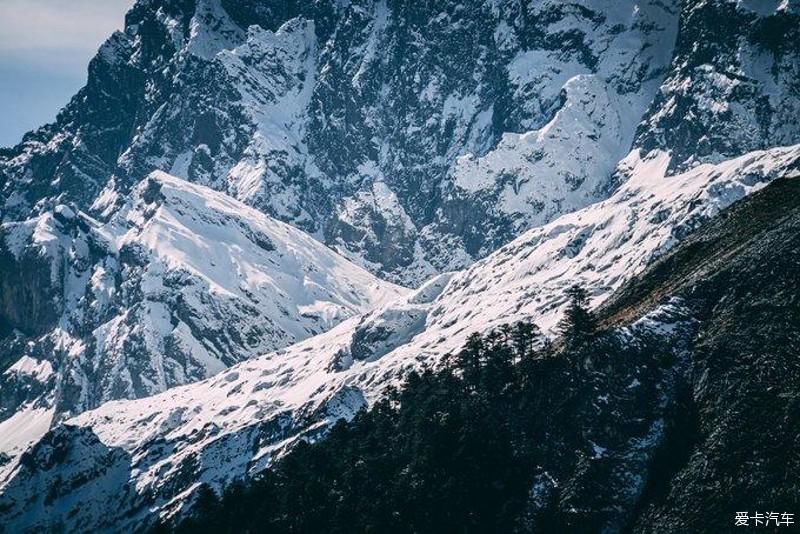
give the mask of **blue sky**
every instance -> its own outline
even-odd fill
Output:
[[[25,132],[51,121],[74,93],[85,83],[88,63],[101,43],[115,30],[123,27],[124,15],[134,0],[0,0],[0,146],[10,146],[19,142]]]

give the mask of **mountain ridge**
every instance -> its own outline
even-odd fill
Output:
[[[328,329],[345,319],[405,293],[404,289],[377,279],[297,229],[273,219],[222,194],[156,171],[135,188],[125,208],[104,224],[65,205],[28,222],[3,224],[2,250],[8,255],[1,272],[11,273],[29,269],[36,284],[23,285],[14,278],[10,282],[40,300],[31,314],[48,314],[36,331],[14,331],[0,346],[12,357],[0,376],[3,391],[2,419],[25,417],[25,412],[50,410],[54,423],[113,399],[142,397],[216,374],[236,362],[279,348]]]
[[[358,410],[376,401],[388,387],[399,383],[413,368],[437,362],[448,352],[456,351],[472,331],[484,331],[502,323],[534,318],[551,332],[564,304],[563,290],[577,281],[584,282],[596,306],[621,285],[717,215],[724,208],[780,177],[800,177],[798,146],[756,152],[719,165],[705,165],[676,177],[665,177],[653,168],[666,172],[666,160],[645,162],[639,174],[607,201],[567,216],[525,235],[463,273],[443,275],[397,302],[343,323],[327,333],[275,353],[246,361],[207,381],[169,390],[160,395],[131,402],[112,402],[72,420],[45,436],[37,447],[47,458],[61,450],[89,448],[78,456],[99,455],[94,462],[46,463],[41,471],[29,462],[16,469],[12,460],[5,472],[5,486],[26,489],[25,477],[44,477],[41,483],[57,474],[63,480],[81,480],[81,491],[117,494],[102,483],[110,468],[134,487],[115,507],[121,510],[142,510],[160,506],[166,515],[180,511],[201,482],[222,488],[236,478],[257,473],[300,439],[317,439],[336,419],[352,417]],[[51,512],[61,514],[74,506],[82,522],[101,512],[85,505],[74,487],[63,500],[46,505]],[[519,308],[517,313],[496,310],[496,306]],[[652,206],[670,207],[667,215]],[[136,471],[135,483],[124,474]],[[496,283],[499,290],[487,290],[489,283]]]

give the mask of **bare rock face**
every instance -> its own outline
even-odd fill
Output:
[[[281,223],[222,194],[162,173],[154,173],[132,190],[125,205],[105,224],[63,205],[25,222],[3,224],[2,232],[1,316],[9,328],[0,342],[4,362],[0,382],[3,390],[0,421],[30,410],[45,411],[54,423],[113,399],[133,399],[206,378],[242,360],[289,345],[329,329],[353,315],[364,312],[405,292],[402,288],[380,280],[297,229]]]
[[[679,171],[703,162],[717,162],[753,150],[797,143],[800,127],[792,118],[800,114],[800,79],[797,74],[800,63],[800,12],[795,2],[713,1],[689,2],[682,10],[678,36],[671,65],[663,84],[637,131],[635,145],[646,150],[658,149],[672,152],[671,170]]]
[[[392,1],[285,3],[279,8],[248,1],[195,0],[191,1],[139,1],[127,16],[125,31],[112,36],[91,63],[89,82],[52,124],[28,135],[22,144],[0,154],[0,194],[4,221],[25,219],[59,197],[102,219],[108,218],[134,184],[155,169],[225,192],[270,215],[304,229],[377,274],[408,285],[418,285],[436,272],[461,268],[531,227],[601,198],[617,161],[629,151],[635,130],[669,66],[679,15],[677,2],[583,2],[567,5],[542,1],[524,7],[513,2],[450,2],[428,5]]]

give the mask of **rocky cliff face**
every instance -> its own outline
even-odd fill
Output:
[[[91,63],[89,83],[62,112],[57,122],[27,136],[23,144],[0,154],[0,181],[4,220],[23,218],[57,200],[71,200],[100,218],[108,218],[134,184],[156,168],[222,191],[266,213],[305,229],[376,273],[415,286],[437,272],[462,267],[497,248],[523,230],[601,198],[617,161],[629,151],[635,128],[657,90],[670,61],[680,9],[674,2],[581,2],[577,3],[447,2],[434,5],[387,1],[286,3],[274,8],[250,1],[139,1],[126,18],[126,30],[111,37]]]
[[[0,418],[19,420],[26,411],[46,412],[56,422],[111,400],[139,398],[208,377],[239,361],[286,346],[327,330],[347,318],[403,294],[403,289],[375,278],[299,230],[279,222],[224,195],[162,173],[154,173],[134,188],[123,208],[104,224],[64,205],[24,222],[2,224],[3,267],[8,274],[0,289],[4,304],[2,317],[13,329],[0,341],[4,362],[0,382],[3,391]]]
[[[682,10],[679,32],[670,69],[649,111],[638,129],[635,145],[646,151],[657,149],[669,151],[672,155],[671,170],[680,171],[700,162],[717,162],[755,149],[796,143],[800,132],[797,121],[790,119],[800,114],[800,12],[795,2],[710,0],[699,2],[686,2]]]

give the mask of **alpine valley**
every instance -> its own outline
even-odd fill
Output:
[[[197,512],[199,496],[257,482],[307,442],[323,448],[331,428],[395,397],[419,372],[445,369],[475,334],[489,336],[509,325],[535,325],[543,332],[542,351],[562,362],[535,372],[548,398],[536,406],[564,415],[525,447],[537,450],[513,531],[665,532],[723,531],[733,526],[734,506],[780,506],[800,515],[796,425],[800,423],[800,242],[800,2],[793,0],[446,0],[431,2],[388,0],[138,0],[89,64],[88,81],[51,123],[27,134],[18,146],[0,149],[0,532],[127,532],[177,526]],[[603,365],[563,340],[565,315],[576,308],[567,291],[577,284],[587,292],[586,304],[615,352]],[[778,429],[773,447],[757,435],[771,415]],[[387,530],[354,520],[352,531]],[[282,523],[274,532],[316,531]],[[437,531],[426,522],[397,531]],[[353,451],[337,432],[343,459]],[[704,525],[703,509],[720,523]]]

